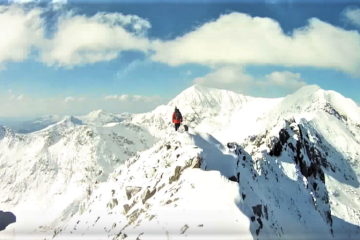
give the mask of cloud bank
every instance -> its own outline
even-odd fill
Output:
[[[272,87],[276,87],[278,91],[280,91],[287,94],[292,93],[298,89],[306,85],[306,83],[301,77],[299,73],[293,73],[288,71],[280,72],[273,72],[264,76],[260,78],[256,78],[246,73],[242,67],[236,66],[226,66],[215,70],[208,74],[203,77],[195,78],[192,83],[217,88],[231,90],[243,94],[250,94],[254,90],[259,89],[259,87],[264,91]]]
[[[25,11],[22,7],[12,6],[8,7],[0,6],[0,29],[1,33],[0,42],[0,64],[10,61],[19,62],[26,60],[31,52],[32,47],[40,47],[44,37],[43,20],[40,16],[43,10],[37,9],[33,9],[30,11]]]
[[[61,16],[58,25],[58,29],[53,38],[49,40],[45,40],[42,55],[42,61],[50,66],[56,65],[57,66],[71,68],[77,65],[91,64],[96,62],[109,61],[117,58],[121,51],[128,51],[132,50],[136,51],[147,52],[149,48],[149,41],[141,35],[151,26],[149,22],[136,16],[130,15],[126,16],[118,13],[107,14],[103,13],[99,13],[92,17],[87,17],[83,15],[76,15],[72,14]],[[130,26],[135,32],[130,32],[124,28]]]
[[[356,6],[349,6],[351,7],[347,7],[343,12],[343,16],[347,22],[348,22],[358,27],[360,27],[360,8]]]
[[[66,98],[57,97],[53,98],[32,98],[22,95],[12,95],[10,91],[8,96],[0,96],[1,105],[3,110],[1,112],[0,117],[10,116],[13,117],[37,117],[45,115],[83,115],[95,110],[102,109],[108,112],[117,113],[127,112],[138,113],[147,112],[155,109],[158,105],[166,103],[165,100],[157,96],[143,96],[137,95],[133,96],[127,95],[116,95],[99,98],[67,96]]]
[[[296,66],[301,67],[308,66],[312,67],[337,69],[352,74],[360,74],[360,34],[356,31],[348,31],[334,26],[315,18],[309,20],[308,25],[294,30],[291,35],[285,34],[279,24],[275,20],[268,18],[253,17],[242,13],[232,13],[227,15],[223,15],[216,20],[206,23],[195,30],[173,40],[169,41],[158,41],[154,42],[155,53],[151,60],[175,66],[192,63],[213,66],[224,64],[253,65],[276,65],[292,67]]]
[[[206,23],[194,30],[173,40],[166,41],[156,40],[149,40],[146,36],[151,26],[149,21],[135,15],[125,15],[118,13],[99,13],[93,16],[78,15],[74,12],[68,12],[60,14],[56,32],[51,39],[44,39],[44,20],[40,17],[44,9],[36,8],[26,11],[20,6],[0,7],[0,28],[4,34],[0,41],[0,63],[8,61],[23,61],[28,58],[32,48],[39,48],[40,60],[49,66],[72,68],[76,66],[112,60],[118,57],[122,51],[140,51],[148,54],[152,51],[151,59],[156,62],[166,63],[171,66],[176,66],[192,63],[211,66],[231,64],[244,65],[267,65],[330,68],[353,74],[360,74],[360,35],[358,31],[348,31],[332,25],[315,18],[309,19],[308,24],[301,28],[296,29],[290,34],[284,33],[278,22],[270,18],[252,17],[246,14],[236,12],[220,16],[218,19]],[[347,9],[344,13],[348,20],[355,24],[360,24],[360,9]]]

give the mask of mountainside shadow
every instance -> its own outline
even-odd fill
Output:
[[[5,230],[7,226],[11,224],[16,222],[16,217],[13,213],[9,212],[4,212],[0,210],[0,231],[1,231]]]
[[[237,145],[234,152],[236,156],[224,153],[219,148],[214,146],[219,142],[210,135],[205,138],[196,134],[193,138],[196,145],[202,148],[206,151],[211,150],[205,158],[206,166],[205,171],[214,170],[219,171],[223,177],[239,184],[239,194],[242,199],[241,203],[236,203],[237,207],[243,214],[249,218],[250,226],[250,231],[254,240],[283,238],[320,240],[325,239],[340,239],[347,232],[351,230],[350,236],[355,239],[357,226],[331,215],[330,206],[328,202],[329,194],[324,188],[325,184],[319,175],[315,178],[309,175],[309,184],[305,186],[300,172],[298,179],[290,178],[284,170],[279,168],[279,164],[276,159],[280,161],[285,160],[287,156],[283,158],[279,158],[267,156],[266,160],[256,160],[240,146]],[[311,194],[312,190],[316,192],[316,204]],[[299,165],[293,161],[294,167],[299,167]],[[231,143],[226,146],[231,149]],[[284,155],[288,151],[280,152]]]
[[[308,140],[307,133],[309,129],[313,136],[315,136],[319,139],[315,147],[319,149],[320,148],[322,152],[314,153],[310,147],[305,146],[309,158],[314,157],[320,158],[321,165],[326,172],[326,174],[337,180],[337,181],[351,186],[355,188],[359,188],[360,184],[357,176],[355,172],[349,162],[345,158],[343,154],[336,150],[335,146],[328,142],[325,137],[314,128],[310,122],[303,120],[305,122],[302,127],[303,128],[303,138]]]
[[[350,239],[356,240],[359,239],[360,233],[360,226],[355,225],[345,221],[345,220],[342,219],[335,216],[332,216],[333,221],[334,233],[334,239],[339,240],[347,239],[351,240]]]

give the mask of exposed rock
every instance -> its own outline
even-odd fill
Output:
[[[332,192],[332,195],[335,197],[339,197],[340,195],[340,193],[336,190]]]
[[[282,149],[282,145],[279,139],[277,138],[272,138],[269,148],[271,149],[269,155],[272,156],[277,156],[277,157],[281,155]]]
[[[238,180],[235,176],[231,176],[229,179],[229,180],[234,182],[238,182]]]
[[[130,200],[132,196],[133,196],[139,192],[140,192],[142,188],[140,187],[135,187],[130,186],[126,187],[126,193],[128,200]]]
[[[165,188],[165,183],[162,184],[162,185],[158,187],[157,191],[159,192],[164,186]]]
[[[129,209],[130,211],[130,206],[128,204],[124,204],[123,207],[125,214],[128,213]]]
[[[145,233],[140,233],[136,239],[137,240],[141,240],[140,237],[140,236],[144,234]]]
[[[266,220],[268,220],[268,210],[267,206],[264,206],[264,212]]]
[[[141,197],[143,205],[144,204],[145,204],[146,201],[153,196],[156,192],[156,188],[155,188],[151,191],[148,189],[150,188],[146,189],[146,191],[144,191]]]
[[[107,204],[107,208],[108,206],[111,210],[112,209],[119,204],[118,203],[118,202],[116,198],[114,198]]]
[[[257,218],[257,222],[259,223],[261,230],[263,228],[263,224],[260,218]]]
[[[127,217],[130,219],[130,223],[134,223],[140,215],[141,213],[146,212],[142,209],[136,209]]]
[[[193,159],[192,162],[190,169],[191,168],[200,168],[201,166],[201,158],[199,157],[197,157]]]
[[[120,239],[124,239],[128,236],[124,233],[123,233],[120,235]]]
[[[236,148],[236,144],[232,142],[228,142],[230,143],[227,143],[227,147],[230,149],[235,149]]]
[[[260,204],[252,207],[254,214],[258,216],[259,217],[263,216],[262,215],[262,205]]]
[[[184,234],[185,232],[189,227],[189,226],[185,224],[181,229],[180,234]]]
[[[245,200],[246,196],[243,192],[242,195],[243,200]]]
[[[169,184],[170,184],[175,181],[177,181],[180,177],[180,171],[181,167],[180,166],[176,166],[174,171],[174,175],[169,178]]]

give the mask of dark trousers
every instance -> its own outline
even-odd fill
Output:
[[[180,127],[180,123],[175,123],[175,130],[176,132],[179,128]]]

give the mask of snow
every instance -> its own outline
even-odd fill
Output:
[[[316,86],[307,86],[284,98],[272,99],[253,98],[232,92],[194,85],[180,94],[166,105],[160,106],[151,112],[140,114],[112,114],[99,110],[84,116],[68,117],[41,130],[27,134],[17,134],[6,128],[0,128],[0,186],[1,192],[0,209],[13,212],[20,221],[10,224],[0,236],[23,238],[20,232],[33,232],[25,236],[44,239],[120,239],[126,235],[126,239],[318,239],[358,239],[360,232],[360,164],[360,110],[353,101],[333,91],[325,91]],[[189,128],[189,132],[175,132],[171,119],[175,106],[179,108]]]
[[[111,123],[121,122],[131,117],[131,114],[124,113],[119,115],[106,112],[100,109],[92,112],[87,115],[83,116],[77,116],[76,118],[80,119],[80,120],[89,125],[102,126]]]
[[[25,135],[12,133],[9,129],[6,136],[0,143],[0,179],[1,196],[0,209],[10,209],[17,216],[18,222],[11,227],[29,231],[42,225],[49,224],[57,218],[69,207],[68,211],[77,211],[76,204],[86,196],[86,188],[90,186],[96,181],[106,181],[109,173],[113,172],[114,168],[139,151],[149,148],[154,144],[154,139],[147,131],[136,125],[123,124],[108,128],[97,128],[92,126],[78,125],[77,119],[69,117],[60,122],[40,131]],[[34,215],[42,217],[33,219]]]

